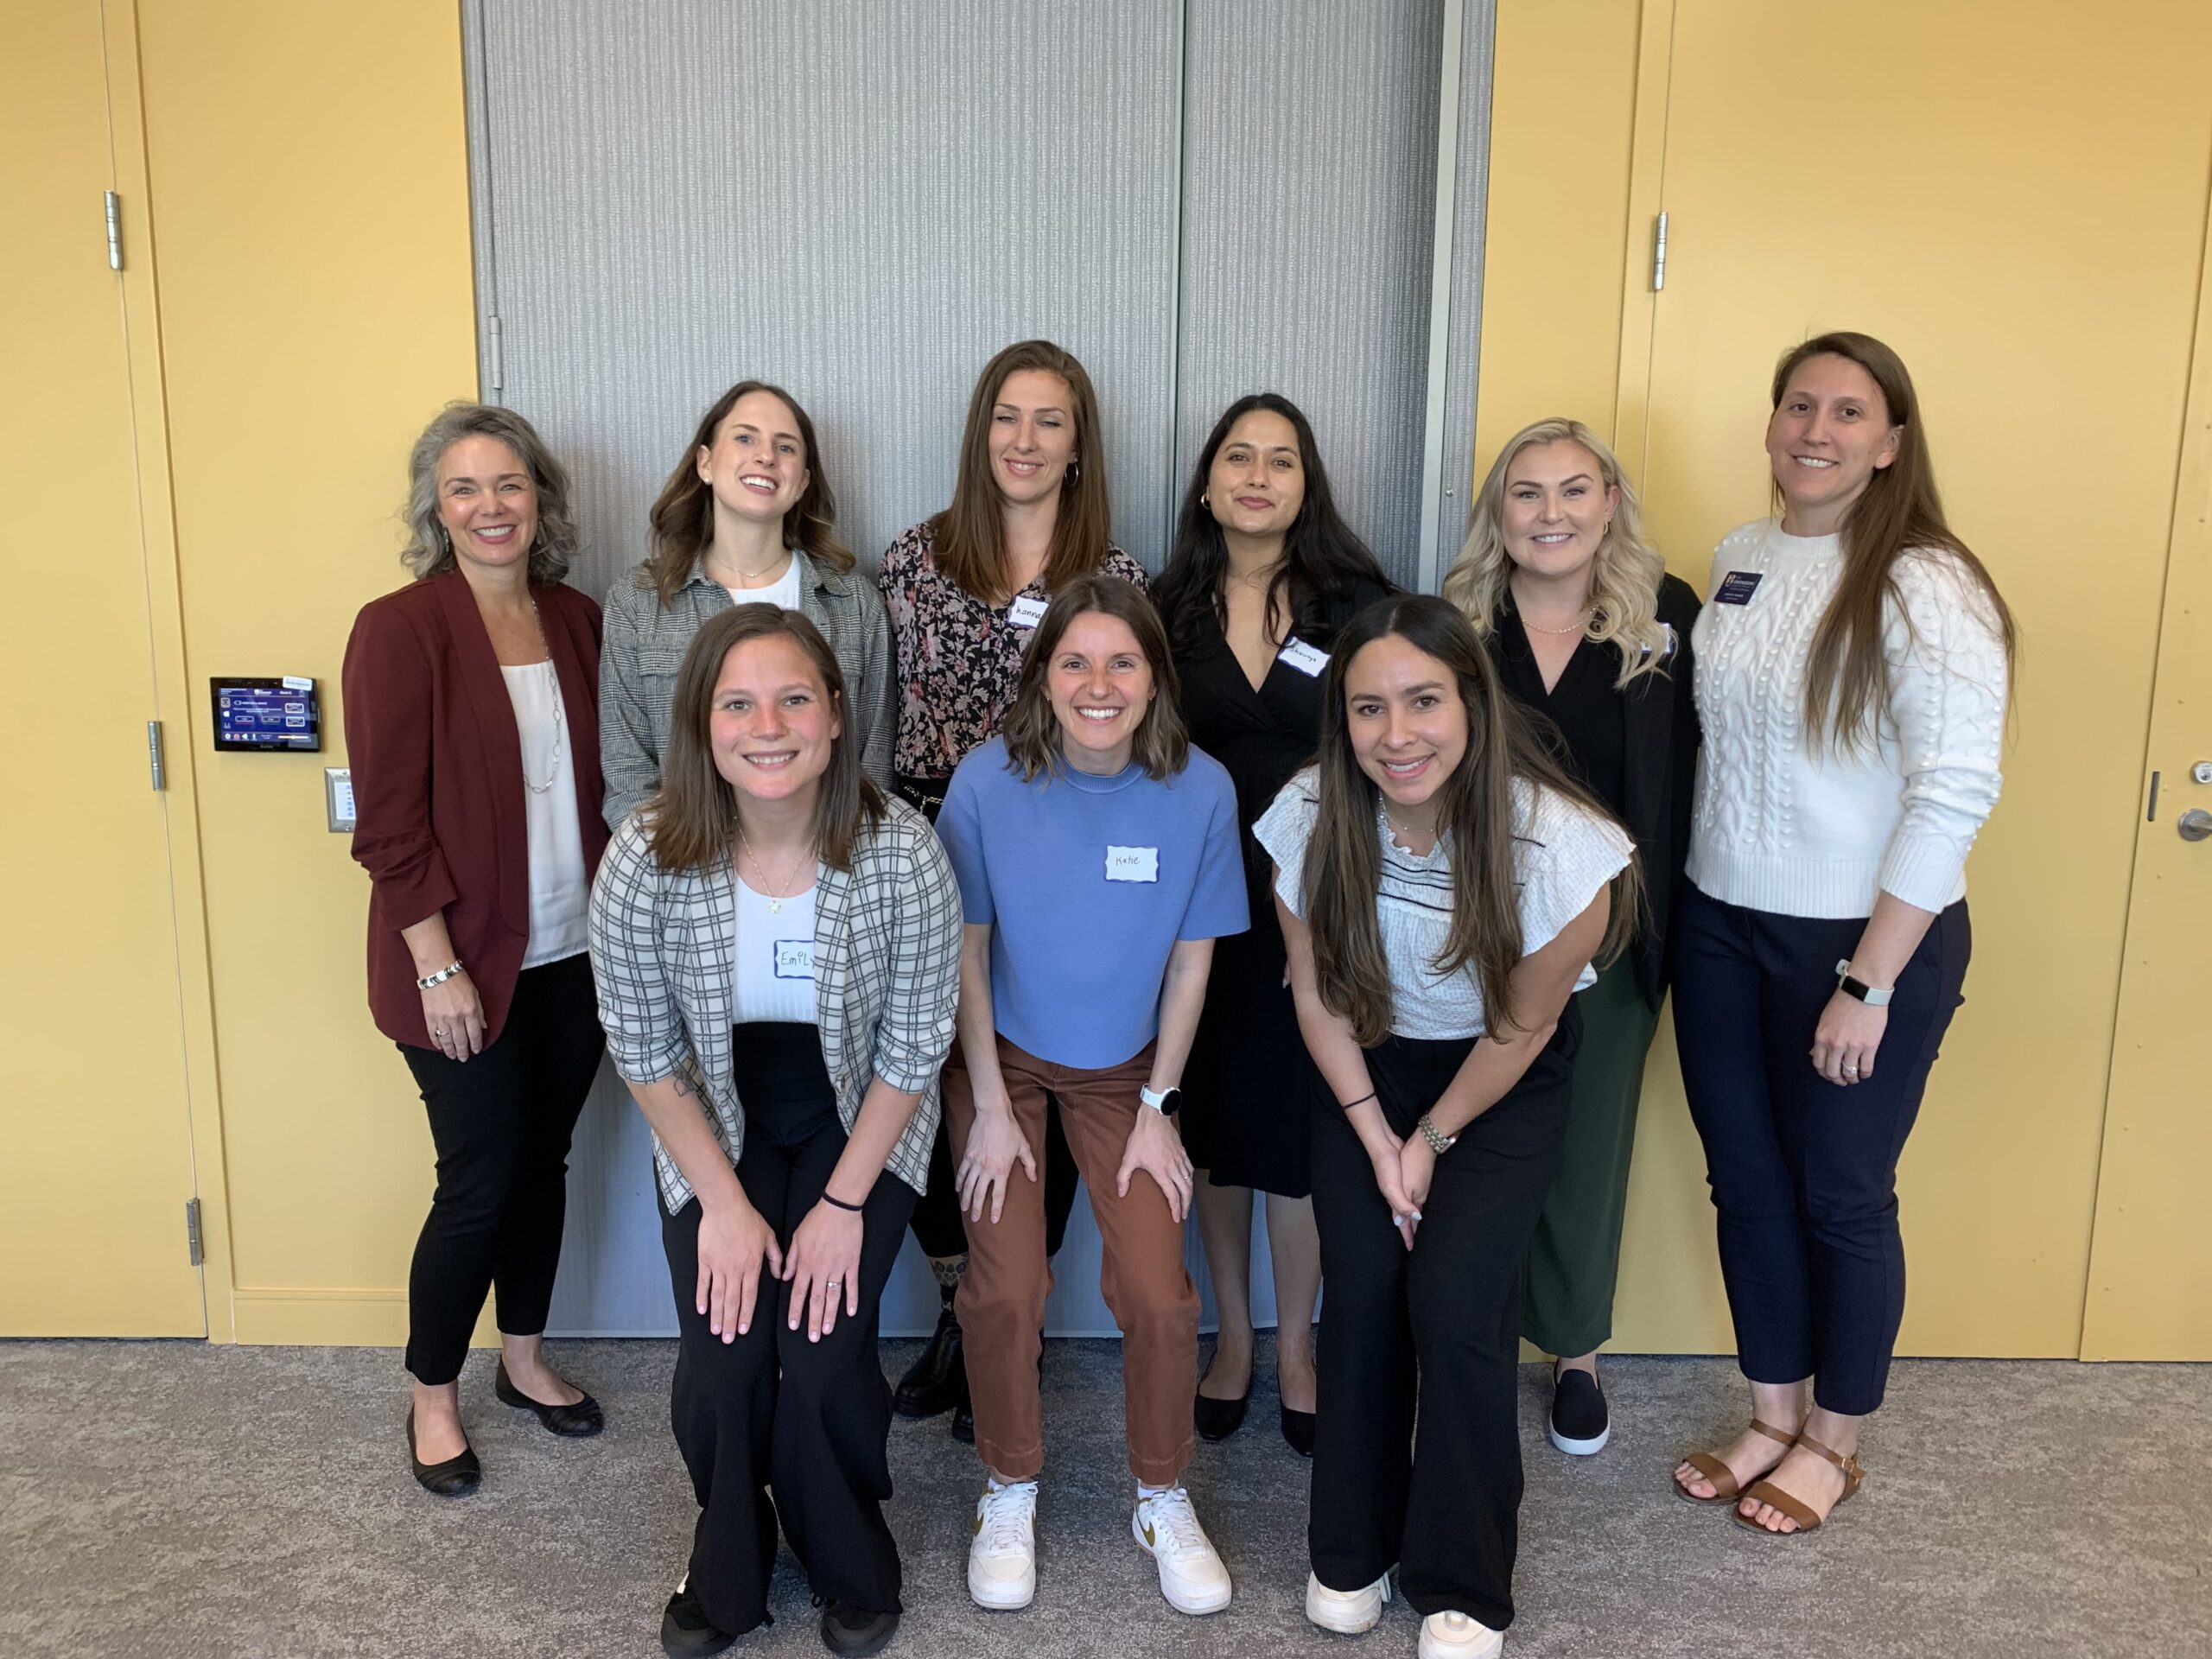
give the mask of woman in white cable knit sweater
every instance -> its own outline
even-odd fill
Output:
[[[1678,1047],[1691,1110],[1704,1142],[1741,1369],[1752,1385],[1752,1427],[1718,1451],[1692,1452],[1674,1471],[1681,1497],[1732,1505],[1738,1522],[1774,1535],[1810,1530],[1859,1484],[1859,1428],[1880,1402],[1904,1300],[1904,1270],[1894,1185],[1895,1168],[1961,988],[1970,947],[1963,866],[1998,794],[2014,625],[1986,570],[1944,523],[1911,379],[1893,351],[1866,335],[1838,332],[1798,346],[1777,367],[1766,442],[1781,516],[1738,528],[1720,543],[1695,632],[1695,698],[1704,732],[1674,982]]]

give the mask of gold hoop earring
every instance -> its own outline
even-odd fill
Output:
[[[1210,492],[1202,492],[1201,495],[1198,499],[1198,505],[1203,508],[1210,508]]]

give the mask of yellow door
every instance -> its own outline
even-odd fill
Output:
[[[2204,1227],[2205,1182],[2212,1172],[2212,1096],[2202,1039],[2212,968],[2207,948],[2212,938],[2212,282],[2206,283],[2200,304],[2195,364],[2174,513],[2163,635],[2159,644],[2143,809],[2137,816],[2134,893],[2129,913],[2082,1352],[2084,1358],[2212,1360],[2212,1231]]]
[[[1951,521],[1986,561],[2019,620],[2024,641],[2003,798],[1968,870],[1976,959],[1900,1177],[1912,1273],[1904,1351],[2063,1356],[2079,1351],[2137,830],[2170,881],[2158,971],[2202,988],[2212,848],[2185,849],[2172,834],[2173,772],[2161,824],[2139,827],[2144,762],[2212,162],[2212,10],[2196,0],[2137,0],[2088,14],[2061,0],[2003,6],[1878,0],[1822,10],[1745,0],[1647,5],[1644,79],[1663,86],[1663,103],[1638,105],[1637,241],[1663,208],[1669,245],[1663,291],[1649,294],[1641,257],[1628,279],[1620,435],[1670,565],[1703,589],[1717,538],[1769,509],[1762,435],[1771,366],[1785,347],[1825,328],[1861,329],[1895,346],[1915,375]],[[1643,1120],[1621,1289],[1621,1347],[1726,1348],[1701,1158],[1664,1053]],[[2212,728],[2202,715],[2169,746],[2212,753]],[[2146,1135],[2137,1152],[2156,1167],[2181,1149]],[[2206,1272],[2198,1249],[2196,1341],[2206,1341]],[[2190,644],[2201,689],[2208,642],[2200,620]],[[2189,1180],[2208,1168],[2201,1127]],[[2198,537],[2198,617],[2208,600]]]
[[[103,238],[103,194],[113,180],[100,6],[92,0],[0,8],[0,200],[7,202],[9,257],[0,262],[0,361],[8,365],[0,409],[0,498],[7,501],[8,594],[0,642],[8,688],[0,752],[7,806],[0,819],[0,907],[9,942],[0,957],[0,1003],[9,1015],[6,1150],[0,1165],[0,1334],[201,1336],[207,1329],[200,1274],[188,1257],[185,1208],[194,1192],[164,802],[150,785],[146,721],[155,714],[153,656],[133,422],[161,416],[132,408],[120,278],[110,269]]]

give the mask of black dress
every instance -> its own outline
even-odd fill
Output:
[[[1224,766],[1235,785],[1252,925],[1247,932],[1217,939],[1201,1020],[1184,1078],[1183,1137],[1194,1161],[1219,1186],[1245,1186],[1289,1198],[1308,1197],[1309,1102],[1319,1080],[1303,1044],[1285,976],[1287,956],[1275,915],[1268,856],[1253,838],[1251,827],[1291,778],[1311,760],[1318,741],[1324,681],[1276,657],[1256,692],[1210,613],[1189,647],[1177,653],[1182,709],[1193,743]],[[1347,620],[1388,590],[1363,581],[1325,609],[1325,627],[1293,635],[1325,652]]]

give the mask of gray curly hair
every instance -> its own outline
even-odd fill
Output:
[[[537,585],[560,581],[568,572],[577,546],[577,532],[569,510],[569,477],[527,419],[506,408],[458,400],[448,405],[428,425],[412,446],[409,461],[409,493],[403,515],[409,536],[400,559],[417,581],[454,567],[456,561],[450,537],[437,513],[437,467],[446,449],[464,438],[480,435],[499,440],[515,450],[531,477],[537,496],[538,525],[529,553],[528,579]]]

